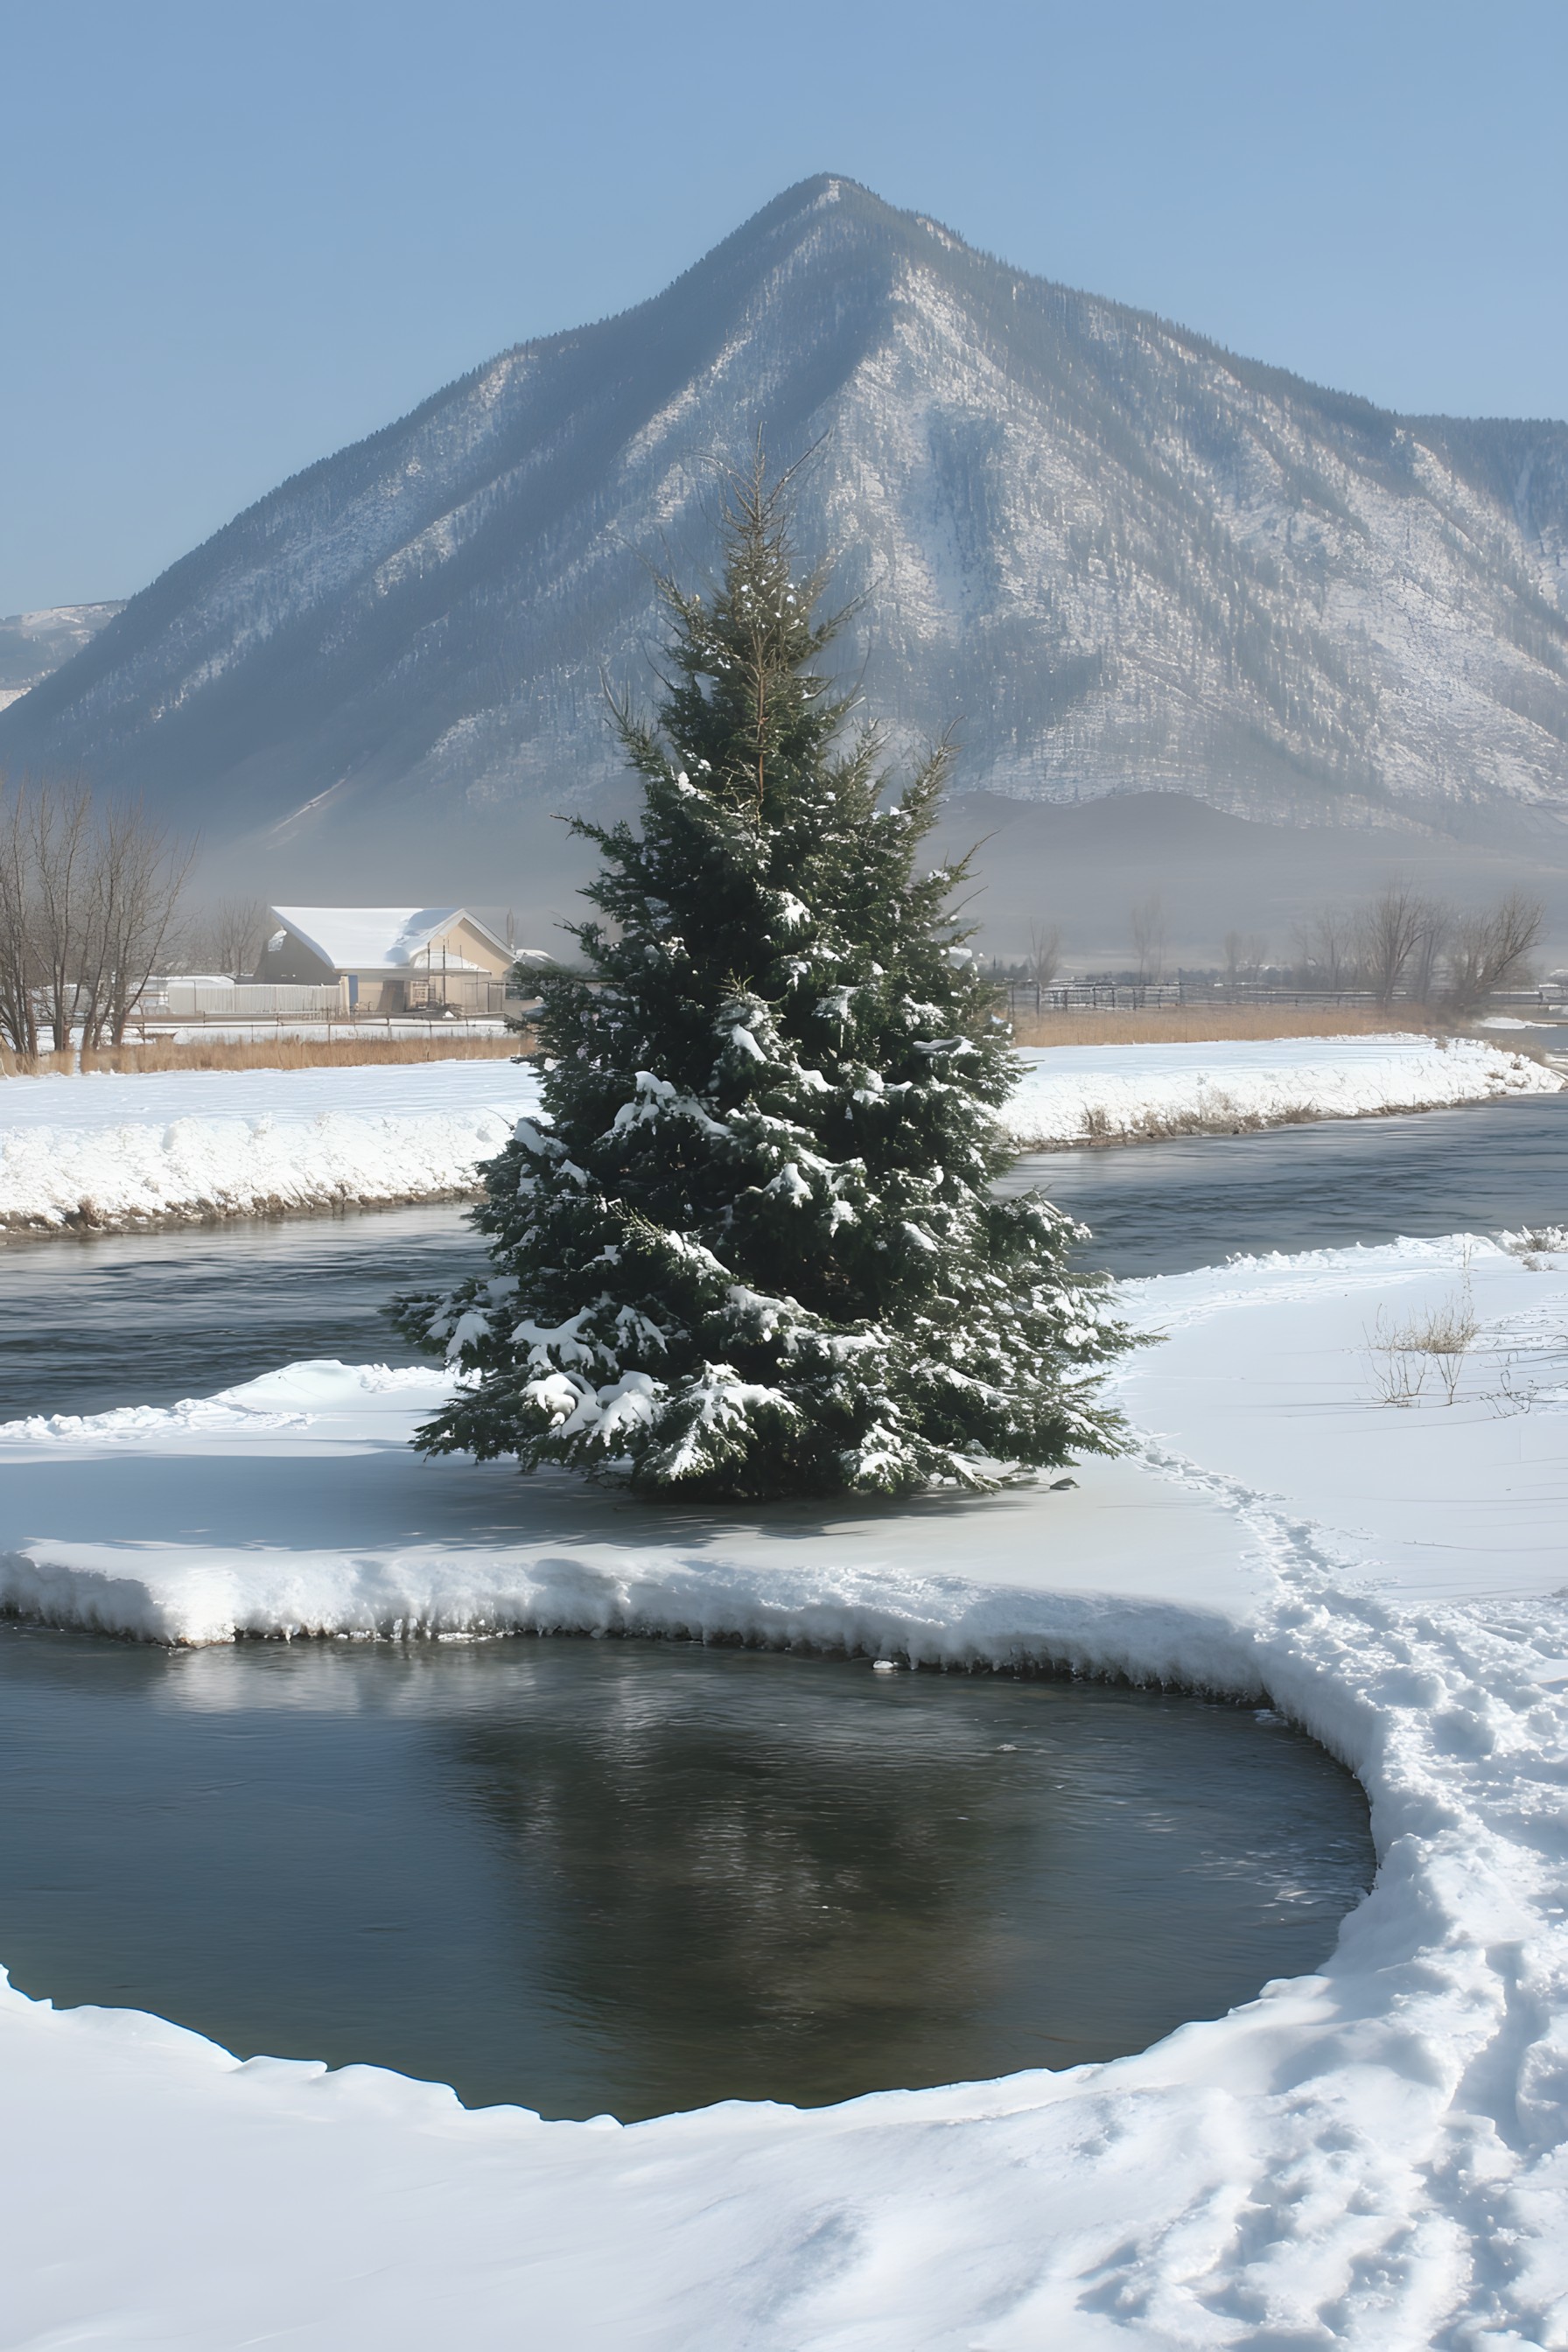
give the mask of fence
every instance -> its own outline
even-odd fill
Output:
[[[1275,1005],[1327,1009],[1349,1007],[1372,1011],[1391,1003],[1408,1003],[1414,1001],[1410,991],[1398,988],[1386,999],[1372,990],[1350,987],[1335,989],[1293,988],[1259,983],[1233,983],[1205,980],[1185,982],[1184,1001],[1265,1006]]]
[[[336,985],[307,985],[208,982],[172,980],[148,992],[137,1008],[142,1019],[188,1020],[219,1016],[237,1020],[286,1016],[313,1019],[336,1018],[343,1009],[342,994]]]
[[[1007,992],[1010,1013],[1016,1016],[1020,1010],[1031,1010],[1037,1014],[1051,1011],[1142,1009],[1152,1006],[1177,1005],[1184,1001],[1182,983],[1110,982],[1107,981],[1046,985],[1009,979],[1004,982]]]
[[[445,1020],[499,1019],[520,1009],[522,1000],[509,998],[503,980],[467,974],[426,978],[423,973],[362,994],[353,1003],[338,985],[238,982],[176,979],[153,983],[141,998],[134,1015],[139,1025],[274,1023],[279,1020],[347,1026],[390,1016],[433,1024]]]
[[[1374,1010],[1391,1003],[1410,1003],[1416,1001],[1411,990],[1397,987],[1388,998],[1365,988],[1299,989],[1259,983],[1230,983],[1187,979],[1184,983],[1184,1001],[1332,1007],[1350,1006]],[[1524,989],[1489,991],[1485,1001],[1493,1010],[1510,1007],[1548,1011],[1562,1004],[1568,992],[1568,986],[1558,981]],[[1435,992],[1440,1000],[1441,987]]]
[[[1010,1015],[1084,1010],[1137,1010],[1185,1004],[1268,1006],[1331,1010],[1349,1008],[1373,1012],[1415,1002],[1410,991],[1401,988],[1386,998],[1368,989],[1296,989],[1262,983],[1230,983],[1203,976],[1184,976],[1172,982],[1150,983],[1110,980],[1045,985],[996,974],[997,982],[1006,990]],[[1556,982],[1528,989],[1492,992],[1486,1001],[1490,1009],[1553,1012],[1568,1002],[1568,983]]]
[[[450,1010],[462,1014],[500,1017],[507,1004],[507,982],[503,979],[457,971],[435,971],[427,974],[411,973],[406,981],[392,983],[394,990],[401,992],[405,1010],[439,1014]]]
[[[1010,1012],[1142,1009],[1197,1003],[1336,1009],[1348,1007],[1373,1010],[1386,1003],[1411,1003],[1409,991],[1396,990],[1392,999],[1383,999],[1371,990],[1348,988],[1336,990],[1293,989],[1258,983],[1228,983],[1205,977],[1183,977],[1172,982],[1148,983],[1122,981],[1104,981],[1040,986],[1033,982],[1005,979]]]

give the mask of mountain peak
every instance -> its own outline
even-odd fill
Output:
[[[599,698],[601,668],[635,686],[658,620],[644,554],[681,570],[706,563],[714,461],[742,455],[760,428],[778,462],[821,445],[801,488],[796,533],[805,552],[832,551],[857,611],[842,651],[899,750],[961,722],[960,788],[1047,803],[1173,790],[1269,823],[1472,828],[1508,814],[1568,814],[1568,427],[1399,418],[1220,349],[1157,318],[1013,269],[839,173],[819,173],[782,192],[657,296],[613,319],[514,348],[375,435],[283,485],[156,581],[68,663],[0,717],[0,761],[92,774],[261,861],[274,893],[331,872],[404,889],[441,869],[462,892],[502,862],[538,859],[551,811],[615,789],[620,763]]]

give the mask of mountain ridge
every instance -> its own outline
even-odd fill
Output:
[[[121,601],[110,600],[35,609],[0,617],[0,709],[16,700],[57,669],[124,608]]]
[[[616,792],[620,762],[600,702],[600,667],[639,691],[655,606],[645,558],[702,566],[715,461],[738,454],[759,425],[781,461],[820,441],[799,499],[804,551],[839,551],[834,589],[860,601],[843,651],[898,752],[961,719],[960,790],[1056,803],[1173,789],[1258,822],[1551,839],[1568,823],[1568,426],[1548,420],[1407,418],[1237,353],[1156,315],[1030,276],[834,174],[787,189],[653,297],[609,318],[510,348],[361,441],[300,471],[168,569],[78,655],[0,718],[0,762],[85,770],[286,873],[374,869],[379,888],[437,852],[477,871],[504,856],[549,866],[545,816]]]

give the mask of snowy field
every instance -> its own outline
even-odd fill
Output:
[[[1116,1376],[1140,1438],[1136,1459],[1085,1465],[1077,1489],[849,1512],[657,1513],[456,1461],[416,1462],[403,1441],[439,1391],[435,1374],[303,1364],[199,1404],[12,1425],[0,1432],[5,1599],[47,1620],[207,1643],[248,1631],[484,1631],[505,1626],[751,1634],[948,1664],[1027,1658],[1184,1681],[1287,1710],[1355,1769],[1371,1796],[1380,1877],[1321,1970],[1118,2063],[911,2094],[891,2091],[821,2112],[739,2104],[640,2125],[542,2123],[515,2108],[464,2113],[448,2093],[374,2070],[234,2059],[149,2017],[0,1998],[0,2179],[9,2238],[7,2343],[142,2347],[283,2341],[331,2352],[634,2346],[661,2352],[1022,2352],[1266,2346],[1273,2352],[1525,2352],[1568,2346],[1568,1233],[1530,1250],[1451,1241],[1271,1258],[1128,1286],[1136,1319],[1168,1337]],[[1415,1343],[1455,1311],[1476,1332],[1449,1371]]]
[[[440,1198],[473,1189],[477,1164],[500,1148],[517,1118],[538,1105],[532,1069],[500,1060],[346,1069],[38,1076],[0,1081],[0,1232],[116,1231],[185,1221]],[[1026,1074],[1006,1116],[1020,1149],[1428,1108],[1561,1088],[1563,1079],[1534,1061],[1489,1044],[1396,1036],[1041,1049],[1026,1053]]]

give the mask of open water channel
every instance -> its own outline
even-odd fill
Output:
[[[0,1419],[200,1397],[304,1357],[405,1363],[419,1360],[386,1326],[383,1309],[395,1290],[442,1286],[473,1267],[480,1248],[459,1207],[445,1205],[350,1215],[199,1226],[134,1236],[0,1244]],[[1093,1229],[1086,1261],[1128,1277],[1182,1271],[1245,1253],[1383,1243],[1397,1236],[1515,1229],[1568,1220],[1568,1095],[1405,1117],[1322,1123],[1227,1138],[1193,1138],[1141,1147],[1058,1151],[1020,1159],[1004,1188],[1039,1186]]]
[[[263,1643],[175,1654],[16,1626],[0,1629],[0,1952],[27,1991],[154,2009],[243,2052],[376,2062],[452,2083],[471,2104],[513,2098],[548,2114],[640,2116],[730,2095],[811,2101],[1117,2054],[1321,1960],[1373,1865],[1361,1791],[1319,1748],[1269,1715],[1177,1696],[992,1676],[875,1675],[863,1664],[650,1643]],[[300,1356],[405,1360],[379,1320],[388,1293],[460,1272],[475,1248],[458,1212],[447,1208],[7,1248],[0,1258],[0,1417],[198,1396]],[[1018,1168],[1097,1229],[1092,1259],[1129,1277],[1214,1262],[1234,1253],[1568,1222],[1568,1104],[1547,1101],[1044,1158]]]

